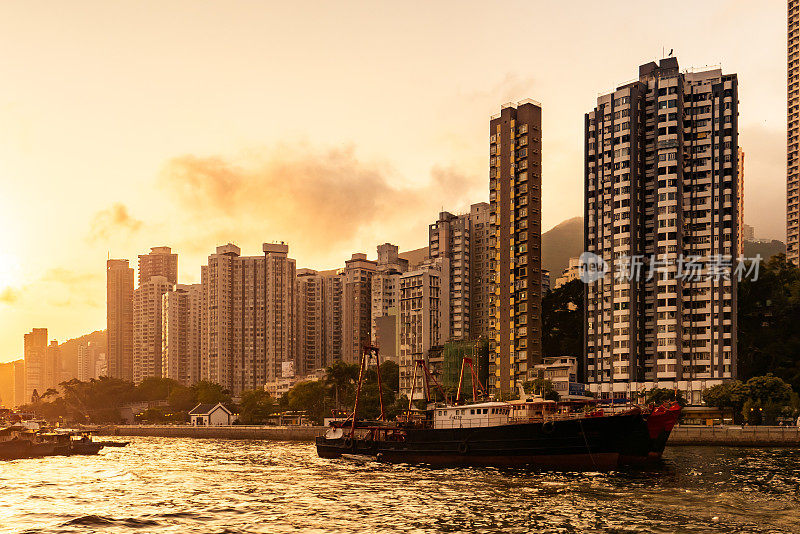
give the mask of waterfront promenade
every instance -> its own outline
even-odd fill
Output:
[[[199,438],[230,439],[248,439],[278,441],[313,441],[315,437],[324,434],[325,426],[246,426],[242,425],[224,426],[156,425],[121,425],[92,427],[99,435]],[[759,426],[676,426],[671,434],[668,445],[673,446],[688,446],[697,445],[769,447],[776,446],[800,447],[800,427]]]

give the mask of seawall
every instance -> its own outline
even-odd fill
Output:
[[[288,441],[312,441],[325,432],[325,426],[286,426],[282,427],[246,426],[222,426],[198,427],[187,425],[122,425],[118,426],[104,426],[91,428],[102,436],[141,436],[257,440]],[[755,427],[723,426],[675,426],[667,445],[674,446],[709,445],[720,446],[761,447],[783,446],[800,447],[800,427],[759,426]]]
[[[324,433],[326,427],[318,426],[268,426],[246,426],[242,425],[228,426],[155,425],[122,425],[118,426],[102,426],[95,429],[98,434],[104,436],[141,436],[164,437],[199,438],[254,440],[291,441],[313,441],[319,435]]]
[[[672,446],[689,445],[705,445],[751,447],[768,447],[781,446],[800,447],[800,427],[762,426],[676,426],[671,433],[668,445]]]

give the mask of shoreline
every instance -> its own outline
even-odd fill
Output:
[[[223,426],[159,425],[105,425],[85,427],[101,436],[137,436],[248,440],[291,441],[300,441],[311,442],[326,431],[326,426],[247,426],[243,425]],[[735,447],[800,447],[800,427],[760,426],[745,427],[737,426],[691,426],[675,426],[667,443],[668,446],[696,446],[701,445]]]

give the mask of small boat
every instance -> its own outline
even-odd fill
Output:
[[[104,446],[101,442],[96,442],[92,440],[89,434],[84,432],[85,433],[79,433],[71,436],[71,455],[93,455],[98,453]]]
[[[105,447],[123,447],[127,446],[131,442],[117,441],[100,441],[99,443],[103,445]]]

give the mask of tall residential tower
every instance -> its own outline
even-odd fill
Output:
[[[107,263],[107,333],[108,337],[107,358],[107,371],[109,377],[133,380],[133,308],[134,270],[128,266],[128,260],[110,259]]]
[[[541,358],[541,105],[533,101],[523,101],[516,104],[506,104],[490,122],[490,217],[494,253],[491,264],[492,268],[490,322],[493,334],[490,340],[489,391],[505,395],[515,389],[517,383],[527,381],[534,366]]]
[[[800,0],[788,0],[787,65],[788,76],[787,99],[787,250],[787,258],[796,265],[800,265],[800,88]]]
[[[731,279],[730,267],[738,252],[738,105],[737,76],[718,69],[680,73],[676,57],[639,66],[639,79],[597,98],[597,107],[585,116],[585,250],[603,258],[609,268],[606,274],[586,286],[584,377],[591,390],[606,398],[629,398],[637,391],[654,387],[679,388],[695,403],[704,389],[736,375],[736,281]]]
[[[241,256],[239,247],[232,244],[217,247],[216,253],[209,256],[207,265],[201,270],[203,290],[202,378],[219,384],[237,394],[245,390],[260,389],[294,367],[294,325],[295,260],[288,258],[288,245],[281,243],[263,243],[264,256]]]

